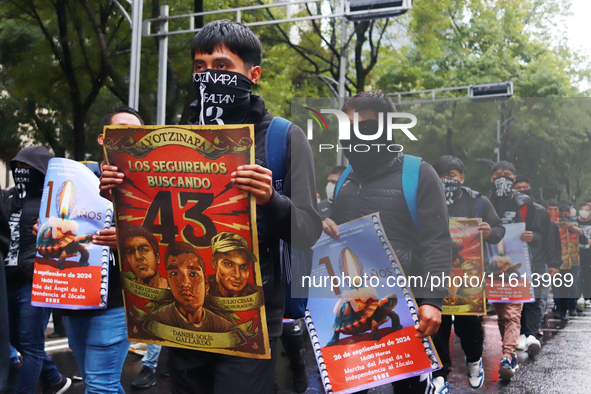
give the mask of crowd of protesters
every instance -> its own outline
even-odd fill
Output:
[[[303,343],[300,325],[283,325],[285,279],[277,273],[280,240],[309,249],[324,231],[335,238],[339,236],[337,225],[379,211],[387,236],[406,274],[419,275],[449,273],[456,252],[449,230],[449,218],[482,218],[479,228],[485,242],[496,244],[505,236],[505,224],[525,222],[520,238],[530,245],[533,273],[573,274],[575,286],[553,290],[557,315],[564,321],[580,312],[577,300],[591,282],[591,200],[579,205],[577,212],[570,201],[536,200],[531,196],[532,182],[507,161],[498,162],[491,168],[491,193],[488,197],[464,185],[464,164],[458,157],[444,156],[432,164],[420,160],[415,218],[407,207],[401,180],[406,155],[387,151],[358,152],[344,149],[352,169],[343,175],[344,167],[333,168],[327,179],[327,200],[317,201],[312,151],[302,130],[292,123],[287,139],[287,173],[282,194],[274,192],[271,173],[265,166],[265,134],[273,116],[267,112],[264,100],[249,91],[261,76],[262,47],[257,37],[243,25],[225,20],[208,23],[193,39],[191,47],[194,73],[209,71],[237,76],[238,90],[249,92],[213,119],[204,118],[204,99],[193,102],[194,124],[255,124],[256,163],[235,171],[233,186],[256,197],[258,238],[272,359],[251,359],[170,347],[168,371],[173,393],[236,393],[273,393],[278,337],[282,337],[293,371],[295,392],[304,392],[309,384],[303,360]],[[0,277],[0,356],[9,368],[0,369],[0,386],[18,393],[35,394],[39,383],[44,394],[61,394],[68,390],[72,381],[61,373],[45,352],[45,331],[52,310],[31,306],[33,265],[36,251],[36,229],[44,179],[51,153],[41,145],[23,148],[10,163],[16,187],[2,192],[0,211],[0,256],[4,264]],[[56,335],[66,334],[88,393],[124,393],[120,380],[124,362],[129,349],[117,254],[111,252],[107,309],[88,311],[64,311],[65,329],[55,327]],[[418,297],[418,337],[432,338],[442,362],[442,370],[393,383],[395,393],[450,393],[447,377],[451,369],[450,340],[452,325],[466,355],[469,384],[476,389],[484,385],[483,352],[484,331],[481,316],[441,316],[442,302],[448,291],[442,284],[426,296]],[[535,288],[535,303],[494,303],[502,339],[498,373],[503,380],[510,380],[519,366],[516,355],[518,348],[533,357],[541,350],[540,335],[549,294],[546,288]],[[374,134],[379,125],[378,114],[396,111],[391,101],[380,92],[363,92],[347,101],[342,109],[363,134]],[[563,271],[558,221],[568,222],[568,230],[579,237],[581,264]],[[88,191],[112,199],[112,191],[122,183],[123,173],[104,163],[91,167],[101,182],[100,190]],[[142,370],[132,386],[141,389],[156,385],[155,371],[161,348],[150,344],[142,362]],[[122,105],[105,115],[101,125],[144,125],[139,113]],[[99,231],[93,238],[93,243],[117,249],[117,230],[113,228]],[[341,141],[343,148],[356,144],[357,133],[353,133],[350,141]],[[344,181],[335,199],[335,186],[342,176]],[[225,93],[222,86],[210,86],[212,92]],[[291,160],[291,151],[298,153],[298,160]],[[297,192],[300,198],[291,200],[292,190]],[[102,135],[97,129],[98,143],[102,145]]]

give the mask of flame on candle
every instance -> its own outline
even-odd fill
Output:
[[[70,206],[73,198],[74,186],[72,181],[65,181],[60,197],[59,214],[60,218],[65,219],[69,217]]]

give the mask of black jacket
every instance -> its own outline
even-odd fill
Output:
[[[36,253],[36,238],[32,233],[33,227],[36,223],[39,216],[39,212],[43,188],[43,185],[39,185],[38,192],[27,195],[22,205],[22,213],[20,221],[20,239],[18,261],[18,267],[6,267],[6,277],[7,287],[9,291],[17,289],[27,281],[32,281],[34,265],[34,261]],[[49,160],[54,156],[44,147],[40,146],[30,146],[22,149],[11,162],[13,169],[18,161],[29,165],[44,174],[46,174]],[[3,200],[6,214],[9,218],[11,213],[19,209],[16,203],[16,189],[13,188],[4,193]]]
[[[418,231],[412,220],[402,189],[402,176],[403,157],[401,153],[389,165],[379,168],[362,182],[353,170],[338,193],[331,219],[341,224],[378,211],[387,236],[399,260],[406,275],[420,275],[426,280],[427,275],[433,276],[450,275],[452,261],[452,241],[449,230],[449,219],[442,184],[434,169],[426,162],[421,162],[417,195],[417,211],[419,226]],[[431,290],[430,286],[413,289],[415,296],[420,299],[418,303],[432,305],[441,309],[442,300],[448,293],[444,285]]]
[[[542,231],[534,200],[530,197],[522,193],[513,190],[513,196],[511,197],[515,202],[518,207],[516,214],[511,221],[505,222],[503,223],[505,224],[525,222],[526,226],[526,231],[531,231],[533,234],[533,241],[528,243],[530,247],[537,245],[542,241]],[[499,217],[503,218],[505,213],[509,211],[506,207],[506,204],[510,199],[505,200],[493,194],[489,197]],[[527,211],[525,217],[522,217],[521,211],[523,206],[525,206]]]
[[[505,229],[501,220],[497,214],[489,199],[478,192],[469,188],[462,186],[462,193],[460,198],[452,204],[448,206],[448,210],[450,217],[474,218],[480,218],[492,228],[489,236],[485,241],[491,244],[496,244],[500,242],[504,236],[505,232]],[[477,199],[482,198],[482,211],[477,213]],[[459,204],[465,197],[467,200],[468,204]],[[458,209],[461,205],[464,209]]]
[[[308,249],[313,246],[322,233],[322,223],[317,209],[313,154],[304,132],[296,125],[292,123],[287,138],[287,152],[286,175],[283,185],[283,196],[275,192],[265,206],[257,206],[257,221],[260,265],[263,284],[268,329],[270,338],[280,336],[282,332],[282,321],[285,308],[285,275],[280,263],[280,239],[300,249]],[[267,112],[264,101],[260,96],[251,95],[251,109],[249,122],[255,125],[255,162],[266,168],[265,151],[265,135],[273,116]],[[191,104],[194,113],[199,113],[199,100]],[[198,118],[191,118],[189,124],[197,124]],[[291,160],[296,155],[298,160]]]
[[[0,269],[0,391],[4,390],[7,382],[10,351],[9,344],[8,307],[7,298],[7,294],[4,270]],[[0,261],[3,262],[7,251],[10,239],[10,230],[7,218],[2,205],[0,205]]]

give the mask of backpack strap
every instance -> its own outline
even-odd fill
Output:
[[[265,140],[265,159],[267,164],[267,168],[272,171],[273,185],[274,189],[281,194],[283,194],[283,184],[286,176],[287,142],[287,136],[292,122],[280,117],[274,117],[267,129]]]
[[[404,157],[402,173],[402,187],[404,196],[412,219],[417,229],[419,229],[419,224],[417,210],[417,198],[421,157],[412,156],[405,153]]]
[[[481,218],[483,218],[483,199],[481,195],[479,195],[476,199],[475,203],[475,207],[476,217]]]
[[[341,188],[351,172],[352,172],[352,167],[353,166],[349,165],[348,166],[343,172],[340,176],[337,182],[334,192],[333,203],[335,203],[336,205],[337,196]]]

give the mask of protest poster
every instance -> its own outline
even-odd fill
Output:
[[[39,227],[36,246],[37,250],[35,259],[31,300],[32,305],[40,307],[51,307],[63,309],[100,309],[108,307],[108,276],[110,247],[92,244],[92,237],[100,230],[110,227],[113,209],[111,202],[99,196],[99,180],[90,169],[78,162],[62,158],[52,158],[49,162],[45,180],[39,215]]]
[[[529,247],[526,242],[520,239],[520,235],[525,229],[525,223],[520,223],[504,224],[506,231],[502,241],[495,245],[487,243],[488,263],[486,275],[486,293],[488,300],[492,303],[509,303],[513,302],[517,303],[530,302],[534,301],[534,289],[531,283],[531,267]]]
[[[486,315],[486,306],[485,291],[483,282],[484,266],[484,254],[482,232],[477,228],[482,219],[475,218],[473,219],[450,219],[450,232],[459,256],[454,260],[448,283],[449,296],[443,300],[442,315]]]
[[[310,295],[305,320],[312,342],[326,393],[351,393],[440,369],[441,364],[430,338],[415,338],[418,306],[411,291],[407,286],[406,279],[395,254],[386,237],[378,212],[338,226],[339,238],[335,240],[324,233],[313,248],[314,253],[312,271],[309,279]]]
[[[562,264],[559,269],[570,269],[574,266],[580,266],[579,245],[579,238],[577,234],[572,233],[568,230],[569,226],[569,222],[558,222],[557,225],[559,229],[560,236],[561,242],[561,248]]]
[[[128,339],[135,341],[254,358],[270,358],[270,353],[259,261],[254,198],[234,187],[231,181],[232,173],[240,166],[254,163],[254,131],[251,125],[234,126],[146,126],[106,127],[104,137],[105,154],[109,164],[117,166],[125,175],[123,183],[114,193],[121,272],[128,326]]]

